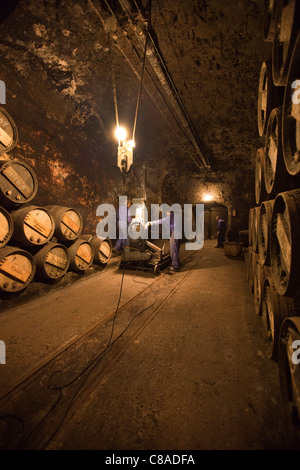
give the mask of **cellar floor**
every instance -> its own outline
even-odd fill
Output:
[[[61,362],[58,370],[66,375],[83,368],[82,361],[91,361],[88,345],[95,354],[104,349],[111,334],[119,337],[109,353],[96,363],[77,394],[71,387],[65,391],[61,408],[66,407],[68,411],[55,431],[43,423],[48,433],[47,449],[66,449],[165,450],[276,449],[289,448],[281,413],[278,366],[268,358],[265,342],[262,336],[261,318],[255,314],[252,295],[249,291],[246,275],[246,265],[243,258],[227,258],[222,249],[214,249],[215,240],[205,241],[203,249],[192,253],[183,263],[179,273],[154,277],[152,273],[126,271],[118,270],[118,258],[112,258],[106,269],[73,284],[38,297],[0,313],[0,339],[7,343],[7,365],[1,365],[0,393],[2,397],[66,346],[89,330],[103,318],[116,310],[122,283],[122,294],[117,316],[95,337],[83,342],[71,355],[71,361]],[[43,416],[38,401],[43,392],[36,391],[34,416]],[[103,335],[101,347],[96,344],[99,334]],[[136,303],[125,305],[136,295]],[[182,251],[182,259],[188,254]],[[130,315],[139,323],[135,324]]]

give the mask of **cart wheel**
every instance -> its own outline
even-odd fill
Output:
[[[153,273],[156,275],[158,275],[160,273],[160,269],[158,264],[156,264],[153,269]]]

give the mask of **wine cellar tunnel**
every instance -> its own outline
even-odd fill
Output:
[[[0,449],[50,449],[145,451],[153,449],[197,452],[203,450],[300,449],[300,146],[300,2],[296,0],[74,0],[2,0],[0,16]]]
[[[227,225],[228,223],[228,211],[226,207],[222,205],[217,205],[216,206],[214,202],[210,207],[207,203],[204,206],[204,239],[217,239],[218,229],[216,222],[216,217],[221,217]]]

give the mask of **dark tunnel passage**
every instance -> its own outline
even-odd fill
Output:
[[[74,449],[110,451],[191,450],[196,460],[201,450],[299,449],[300,389],[298,346],[300,338],[300,168],[299,161],[300,123],[300,3],[296,0],[263,1],[181,0],[3,0],[0,13],[0,449]]]

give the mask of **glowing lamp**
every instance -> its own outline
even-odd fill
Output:
[[[132,148],[135,148],[135,141],[134,140],[130,140],[129,142],[128,140],[128,146]]]
[[[213,200],[213,196],[209,194],[205,194],[203,198],[204,201],[207,202],[211,201]]]
[[[127,141],[126,139],[127,131],[122,127],[117,127],[115,134],[117,138],[119,143],[118,148],[118,166],[123,173],[128,172],[133,162],[133,149],[135,146],[134,140]]]
[[[118,127],[116,130],[115,134],[118,140],[120,141],[124,141],[126,138],[127,134],[126,130],[122,127]]]

